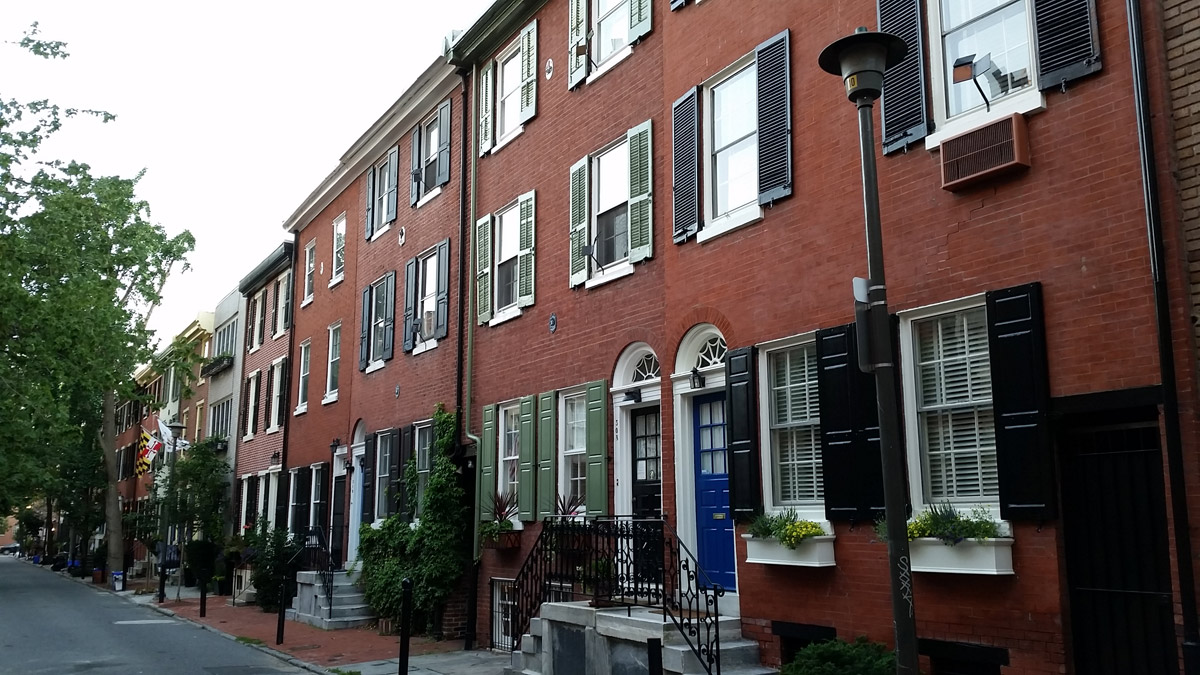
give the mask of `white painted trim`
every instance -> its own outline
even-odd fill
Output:
[[[697,242],[703,243],[719,236],[758,222],[762,220],[764,216],[763,208],[755,201],[737,208],[722,216],[712,219],[701,228],[697,234]]]
[[[438,186],[427,192],[417,201],[414,208],[420,208],[436,197],[441,194],[442,190],[441,186]]]
[[[334,391],[329,393],[324,396],[321,401],[321,405],[327,405],[339,401],[338,390]]]
[[[437,347],[438,341],[435,339],[431,339],[415,344],[411,354],[414,356],[429,351]]]
[[[389,221],[380,228],[374,231],[370,240],[368,240],[372,242],[378,239],[385,233],[391,229],[391,223],[395,221]]]
[[[338,285],[340,285],[345,278],[343,273],[342,275],[336,276],[332,278],[329,282],[327,287],[331,289]]]
[[[305,298],[300,304],[300,308],[302,309],[312,304],[315,297],[310,295]]]
[[[611,70],[618,64],[633,54],[633,45],[627,44],[622,48],[611,55],[584,79],[584,83],[591,84]],[[589,53],[591,48],[589,44]]]
[[[522,134],[524,129],[524,124],[520,124],[515,129],[499,139],[496,142],[490,150],[488,154],[493,154]],[[492,112],[495,116],[499,102],[497,98],[497,108]]]
[[[298,416],[307,412],[308,407],[307,403],[297,405],[293,412],[293,416]]]
[[[382,360],[375,360],[377,361],[372,361],[364,371],[364,374],[369,374],[380,370],[384,367],[386,362]]]
[[[1002,98],[993,104],[990,111],[981,108],[961,114],[949,120],[938,123],[936,131],[927,135],[925,139],[926,149],[931,151],[940,148],[941,143],[947,139],[1007,117],[1015,113],[1030,115],[1040,113],[1046,109],[1046,99],[1043,93],[1035,88],[1010,97]]]
[[[522,308],[515,304],[498,311],[497,311],[487,325],[490,327],[498,325],[519,317],[523,313]]]
[[[620,278],[634,274],[634,266],[626,260],[611,267],[597,274],[593,274],[585,283],[585,288],[589,289],[600,286]]]

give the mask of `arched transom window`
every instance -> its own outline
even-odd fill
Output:
[[[700,349],[697,355],[695,366],[700,369],[710,366],[720,365],[724,363],[724,359],[727,351],[727,346],[723,337],[719,336],[711,336]]]
[[[632,381],[639,382],[656,379],[660,378],[660,365],[658,360],[654,354],[649,353],[643,355],[635,366]]]

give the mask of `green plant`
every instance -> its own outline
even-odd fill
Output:
[[[263,640],[251,637],[245,636],[237,636],[234,640],[240,643],[250,645],[263,645],[265,644]]]
[[[260,518],[257,529],[247,536],[247,545],[255,551],[251,581],[256,591],[256,602],[264,612],[275,612],[280,608],[281,595],[285,590],[285,584],[293,583],[299,567],[295,559],[301,545],[292,539],[286,528],[270,528],[265,518]]]
[[[493,493],[492,520],[480,524],[479,533],[481,541],[497,541],[502,533],[513,531],[512,519],[517,513],[518,509],[517,494],[511,491],[500,492]]]
[[[883,645],[869,641],[866,637],[860,636],[853,642],[834,640],[810,644],[797,652],[794,660],[781,669],[780,675],[892,675],[896,668],[894,654]]]
[[[761,514],[752,523],[747,531],[752,536],[756,538],[776,538],[780,544],[790,549],[794,549],[806,539],[827,534],[821,526],[813,520],[800,519],[794,508],[775,514]]]
[[[934,504],[907,523],[907,536],[910,541],[922,537],[939,539],[946,545],[954,545],[966,539],[979,540],[1001,537],[1000,524],[991,515],[986,508],[979,506],[973,508],[968,516],[958,512],[950,503]],[[882,518],[876,522],[875,531],[881,541],[887,541],[886,519]]]
[[[332,673],[335,673],[335,675],[362,675],[361,671],[357,670],[345,670],[337,668],[331,668],[328,670]]]
[[[560,494],[556,496],[555,505],[555,515],[575,515],[585,504],[585,498],[581,495],[576,494],[572,495],[564,495]]]
[[[507,520],[501,521],[490,521],[479,524],[479,534],[481,541],[498,541],[503,533],[513,531],[513,525],[511,521]]]

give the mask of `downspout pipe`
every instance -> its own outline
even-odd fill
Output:
[[[1166,449],[1169,476],[1183,632],[1183,649],[1184,671],[1186,675],[1200,675],[1200,632],[1198,628],[1194,573],[1180,423],[1176,366],[1173,347],[1168,284],[1165,273],[1166,262],[1159,190],[1154,161],[1155,153],[1151,123],[1148,80],[1140,5],[1140,0],[1126,0],[1140,164],[1154,295]]]
[[[285,421],[282,432],[281,465],[278,481],[277,494],[283,492],[282,488],[285,481],[288,487],[287,499],[278,499],[276,510],[276,523],[287,523],[292,495],[290,493],[291,483],[287,469],[289,453],[290,423],[291,415],[285,413]],[[295,353],[295,332],[294,327],[296,315],[295,308],[295,295],[294,290],[296,283],[295,273],[300,241],[299,229],[293,235],[293,246],[291,259],[289,263],[291,272],[288,282],[293,286],[289,290],[289,301],[291,305],[288,311],[289,320],[287,328],[288,332],[288,357]],[[290,384],[288,390],[283,392],[281,404],[286,412],[290,409]],[[289,370],[294,366],[293,359],[289,358],[286,364]],[[290,373],[285,376],[285,382],[290,382]]]

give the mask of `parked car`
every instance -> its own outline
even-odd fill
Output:
[[[0,554],[14,555],[19,555],[20,551],[20,544],[18,543],[5,544],[7,545],[0,546]]]

